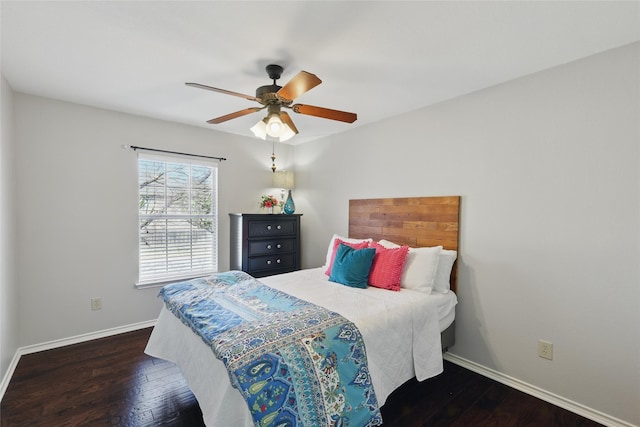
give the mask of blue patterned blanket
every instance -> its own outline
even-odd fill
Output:
[[[382,420],[368,370],[364,343],[357,327],[341,315],[269,287],[240,270],[217,274],[205,279],[197,279],[165,286],[159,294],[169,310],[201,337],[226,366],[233,386],[239,390],[245,399],[256,426],[262,427],[327,426],[333,427],[344,426],[358,427],[382,425]]]

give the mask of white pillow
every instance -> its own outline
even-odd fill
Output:
[[[405,263],[401,280],[401,287],[408,289],[415,290],[429,294],[432,292],[440,255],[442,251],[442,246],[431,247],[411,248],[410,247]],[[401,246],[386,240],[381,240],[377,243],[387,248],[393,248]]]
[[[382,239],[384,240],[379,240],[378,243],[388,249],[391,249],[401,247],[401,245],[395,243],[387,240]]]
[[[406,259],[403,273],[401,279],[401,287],[408,289],[415,290],[429,294],[432,292],[436,271],[438,264],[439,256],[442,250],[442,245],[435,247],[410,248]]]
[[[448,293],[450,290],[450,278],[453,265],[457,257],[457,251],[443,249],[440,254],[434,282],[433,291],[441,293]]]
[[[362,239],[356,239],[344,237],[337,234],[334,234],[330,240],[326,256],[325,262],[322,268],[326,271],[331,261],[332,256],[333,252],[334,242],[336,238],[348,243],[372,242],[373,240],[372,238]]]

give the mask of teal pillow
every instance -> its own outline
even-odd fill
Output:
[[[367,288],[368,279],[371,267],[376,250],[374,248],[356,249],[341,243],[337,250],[329,279],[330,281],[358,288]]]

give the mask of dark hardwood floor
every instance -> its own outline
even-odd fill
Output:
[[[0,406],[1,427],[26,426],[178,426],[198,427],[204,425],[198,403],[184,381],[177,367],[171,363],[149,357],[143,353],[151,328],[23,356],[18,365]],[[599,426],[599,424],[552,405],[445,361],[445,373],[424,382],[409,381],[390,396],[382,410],[384,427],[455,426]]]

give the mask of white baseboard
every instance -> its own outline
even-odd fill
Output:
[[[1,401],[8,386],[11,378],[17,366],[18,362],[20,358],[19,349],[14,355],[3,378],[0,384],[0,401]]]
[[[76,336],[18,348],[0,384],[0,401],[2,400],[10,381],[21,357],[21,356],[42,351],[48,350],[101,338],[155,326],[156,320],[148,321],[122,326]]]
[[[635,425],[611,416],[537,387],[466,359],[450,353],[445,353],[443,356],[445,360],[460,366],[515,389],[587,418],[609,427],[639,427]]]

